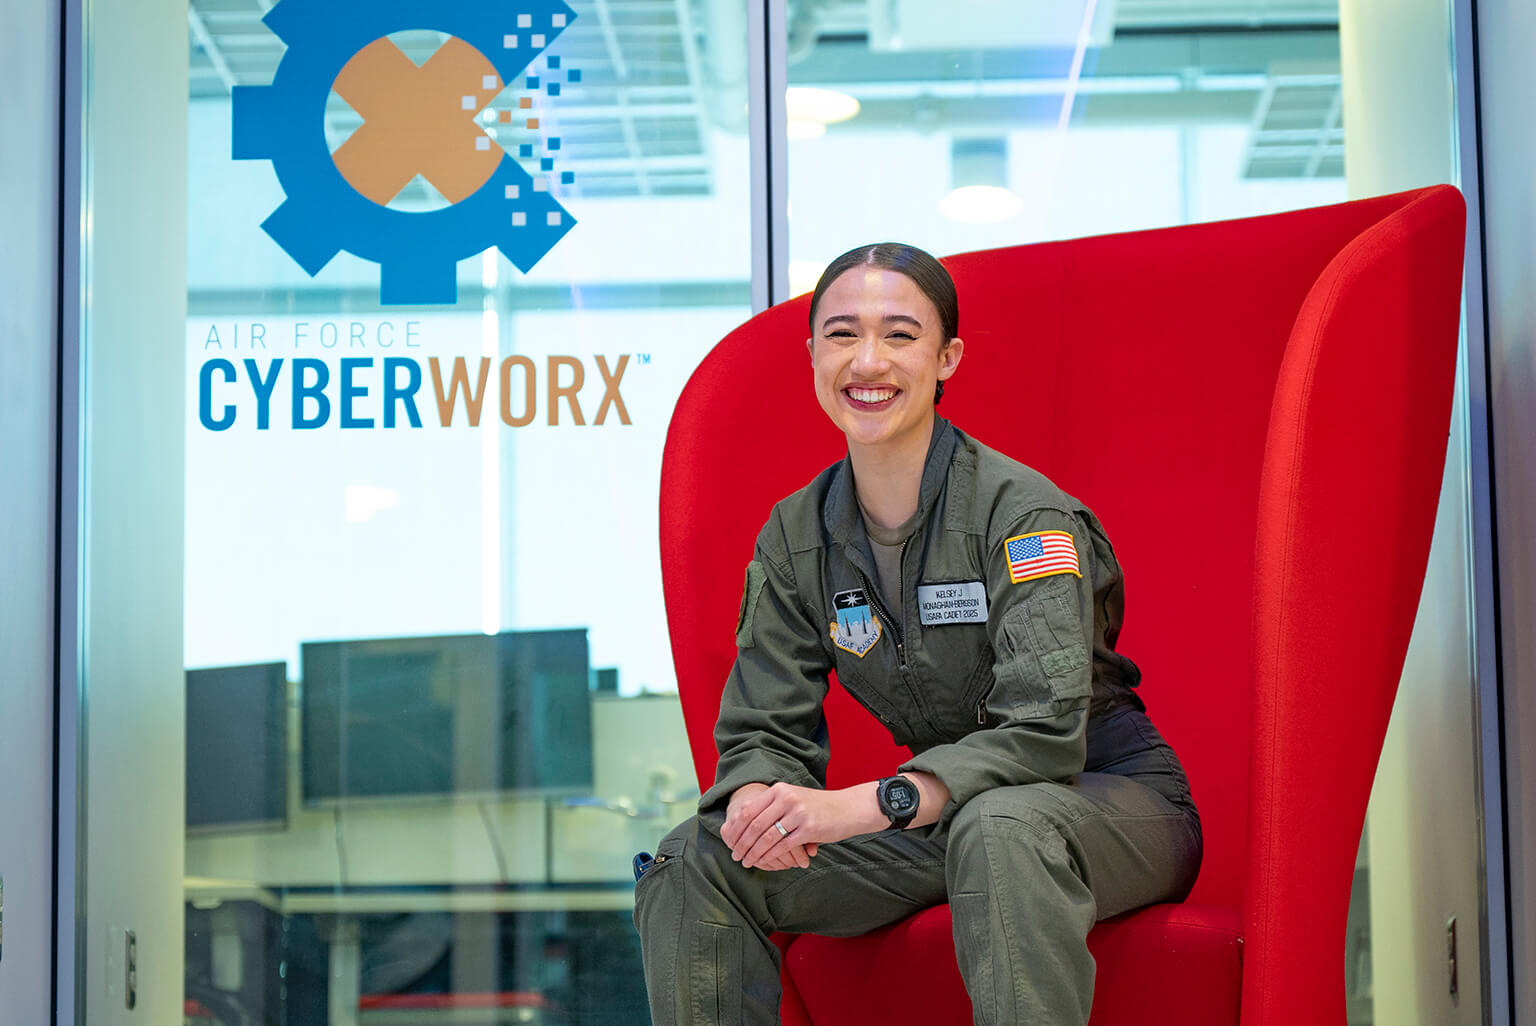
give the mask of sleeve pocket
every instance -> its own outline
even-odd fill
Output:
[[[737,647],[743,649],[752,648],[754,644],[752,627],[756,609],[766,578],[763,565],[754,559],[747,565],[744,588],[738,618],[736,637]]]
[[[997,674],[998,682],[1006,686],[1005,699],[1015,717],[1028,718],[1056,715],[1065,705],[1091,696],[1091,672],[1089,656],[1074,591],[1075,579],[1057,578],[1038,586],[1031,595],[1009,608],[1001,620],[1000,640],[1003,651]]]

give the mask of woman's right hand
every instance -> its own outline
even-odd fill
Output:
[[[728,802],[727,815],[720,834],[725,843],[734,849],[743,832],[752,822],[767,802],[768,785],[754,782],[742,786],[734,792]],[[794,868],[808,868],[810,858],[814,857],[819,847],[816,843],[790,846],[784,853],[757,864],[756,869],[779,870]]]

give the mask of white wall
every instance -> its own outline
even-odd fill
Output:
[[[0,134],[0,186],[8,198],[0,217],[0,371],[0,583],[0,648],[6,664],[0,674],[0,761],[4,768],[0,794],[0,876],[3,880],[5,943],[0,959],[0,1025],[31,1026],[47,1021],[50,989],[52,852],[53,604],[54,375],[57,232],[58,45],[59,5],[33,4],[11,11],[0,39]]]
[[[184,724],[182,646],[183,340],[185,328],[186,123],[188,40],[186,5],[178,0],[94,0],[87,8],[87,245],[83,372],[85,401],[82,661],[86,761],[83,1020],[93,1026],[179,1022],[182,1008],[182,865]],[[138,1003],[130,1012],[124,1002],[124,933],[138,935]]]
[[[1480,975],[1480,827],[1476,786],[1475,689],[1469,619],[1468,436],[1464,353],[1438,515],[1422,599],[1367,815],[1375,1022],[1395,1026],[1471,1024],[1484,1022]],[[1362,0],[1344,0],[1339,11],[1347,171],[1352,199],[1454,180],[1456,163],[1450,38],[1451,12],[1447,0],[1418,0],[1389,8]],[[1447,964],[1447,920],[1457,918],[1459,996],[1451,997]]]

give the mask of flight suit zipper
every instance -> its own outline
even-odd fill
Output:
[[[903,633],[895,618],[891,616],[887,608],[877,592],[873,587],[868,577],[862,570],[857,570],[869,598],[875,609],[889,626],[894,636],[897,650],[899,667],[905,671],[906,667]]]
[[[903,631],[895,617],[891,616],[878,591],[873,587],[867,574],[861,569],[855,566],[869,598],[876,610],[890,626],[895,637],[899,667],[903,670],[907,669],[905,654]],[[910,539],[901,542],[898,558],[898,600],[904,599],[904,558],[905,550]]]
[[[899,680],[910,698],[913,711],[929,733],[938,736],[941,732],[923,695],[913,667],[906,659],[905,633],[873,585],[868,574],[855,563],[854,568],[874,609],[890,627],[896,647]],[[901,543],[899,551],[898,596],[905,603],[905,554],[911,537]]]

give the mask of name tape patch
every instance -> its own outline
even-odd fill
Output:
[[[920,623],[925,626],[959,623],[983,623],[988,621],[986,587],[980,580],[942,584],[921,585],[917,588]]]

